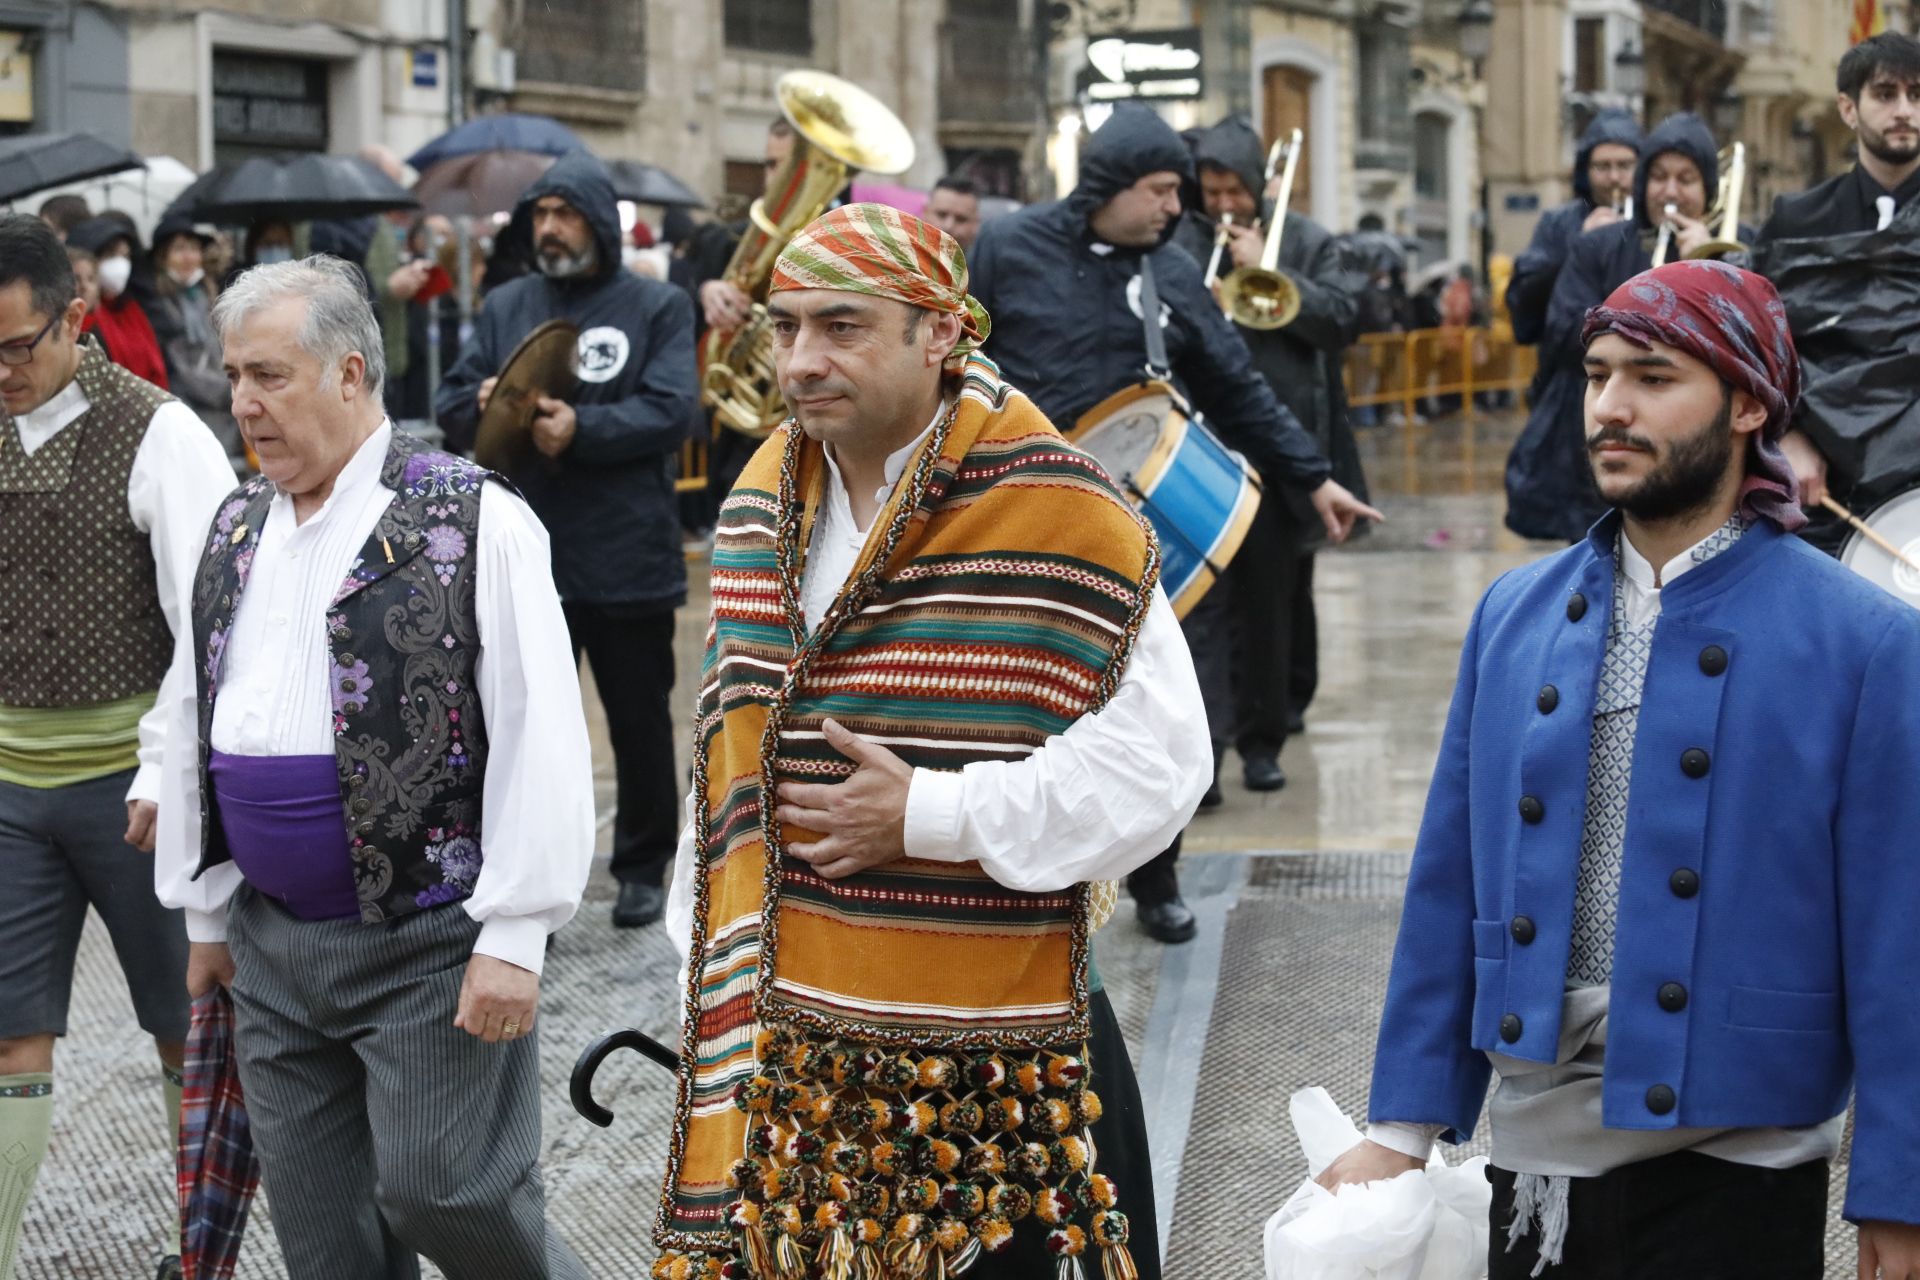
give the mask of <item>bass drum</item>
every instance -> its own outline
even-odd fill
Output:
[[[1172,387],[1162,381],[1148,381],[1120,391],[1083,414],[1067,438],[1097,460],[1145,517],[1159,540],[1162,557],[1161,582],[1177,614],[1184,617],[1211,587],[1244,540],[1262,496],[1260,482],[1253,470],[1192,414]]]
[[[1864,523],[1911,562],[1905,563],[1858,529],[1853,530],[1842,545],[1839,556],[1841,563],[1910,605],[1920,607],[1920,534],[1920,487],[1890,498],[1861,519]]]

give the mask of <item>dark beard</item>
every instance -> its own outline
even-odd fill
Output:
[[[1910,163],[1920,154],[1920,141],[1898,146],[1889,143],[1883,134],[1873,132],[1866,128],[1863,121],[1857,137],[1860,147],[1884,163],[1895,165]]]
[[[1695,512],[1711,504],[1726,476],[1735,445],[1731,431],[1732,393],[1724,391],[1722,407],[1711,422],[1667,446],[1666,454],[1640,482],[1612,503],[1618,510],[1642,523],[1666,522]],[[1620,441],[1649,448],[1652,442],[1623,431],[1604,429],[1587,440],[1591,464],[1595,445]]]

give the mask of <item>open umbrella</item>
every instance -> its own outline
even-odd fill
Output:
[[[52,187],[96,176],[144,167],[144,162],[136,153],[83,130],[46,134],[31,134],[0,140],[0,200],[13,200]]]
[[[502,113],[475,117],[430,141],[408,158],[408,163],[421,172],[448,159],[480,152],[504,150],[532,152],[554,157],[585,148],[585,144],[569,129],[548,117],[514,113]]]
[[[669,207],[704,208],[706,203],[683,181],[659,166],[639,161],[617,160],[607,165],[618,199]]]
[[[451,217],[471,217],[511,211],[524,193],[555,162],[552,155],[516,150],[492,150],[457,156],[437,162],[423,171],[412,190],[423,210]]]
[[[250,1205],[261,1175],[239,1077],[233,1034],[233,1006],[230,992],[218,986],[193,1001],[185,1055],[177,1176],[181,1218],[183,1280],[229,1280],[234,1270]]]
[[[283,160],[258,157],[245,161],[224,180],[208,184],[194,207],[178,211],[197,220],[241,224],[267,218],[291,222],[352,219],[418,205],[415,197],[376,168],[357,157],[308,154]]]

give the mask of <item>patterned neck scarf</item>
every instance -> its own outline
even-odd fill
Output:
[[[1601,333],[1614,333],[1643,348],[1660,342],[1705,362],[1724,382],[1757,398],[1767,409],[1767,421],[1753,438],[1739,509],[1746,517],[1769,519],[1790,533],[1807,523],[1796,499],[1797,481],[1779,445],[1799,398],[1802,375],[1781,299],[1765,277],[1713,260],[1686,260],[1641,273],[1622,284],[1601,304],[1588,311],[1581,331],[1583,347]]]
[[[964,254],[957,242],[940,229],[884,204],[858,203],[830,211],[801,230],[782,251],[773,268],[768,292],[804,289],[821,289],[868,294],[961,318],[963,335],[943,364],[948,373],[958,373],[970,353],[986,340],[992,326],[986,309],[966,291],[968,275]]]

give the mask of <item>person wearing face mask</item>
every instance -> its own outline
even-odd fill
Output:
[[[99,303],[86,314],[82,333],[92,334],[115,364],[163,389],[170,389],[168,370],[150,317],[132,291],[132,276],[137,243],[118,221],[101,216],[78,223],[69,233],[67,245],[94,255]]]
[[[211,320],[212,307],[218,291],[204,269],[204,251],[209,240],[183,218],[164,218],[155,231],[152,259],[156,268],[153,325],[167,363],[171,389],[211,427],[240,474],[246,472],[245,448],[229,409],[230,397]]]
[[[1673,227],[1664,261],[1677,262],[1718,234],[1704,219],[1717,200],[1719,176],[1717,145],[1707,125],[1693,113],[1678,113],[1665,119],[1646,136],[1633,184],[1634,215],[1576,236],[1554,286],[1539,341],[1539,362],[1528,422],[1508,457],[1505,480],[1508,499],[1506,526],[1522,536],[1570,543],[1581,539],[1607,509],[1593,483],[1582,432],[1582,404],[1585,386],[1580,329],[1585,314],[1625,281],[1650,268],[1668,206]],[[1739,239],[1751,244],[1754,232],[1743,225]]]
[[[560,158],[522,198],[501,238],[509,249],[527,250],[536,270],[492,291],[466,346],[434,395],[434,412],[451,448],[469,448],[503,363],[526,334],[545,321],[563,318],[579,328],[577,389],[569,399],[541,397],[531,433],[539,458],[510,475],[551,534],[553,566],[576,656],[587,653],[607,716],[618,785],[611,871],[621,886],[613,922],[627,928],[659,921],[665,906],[665,877],[677,842],[674,734],[679,714],[672,708],[674,613],[687,594],[675,476],[679,449],[695,419],[698,390],[692,302],[682,289],[623,269],[617,200],[607,170],[591,153],[577,152]]]

